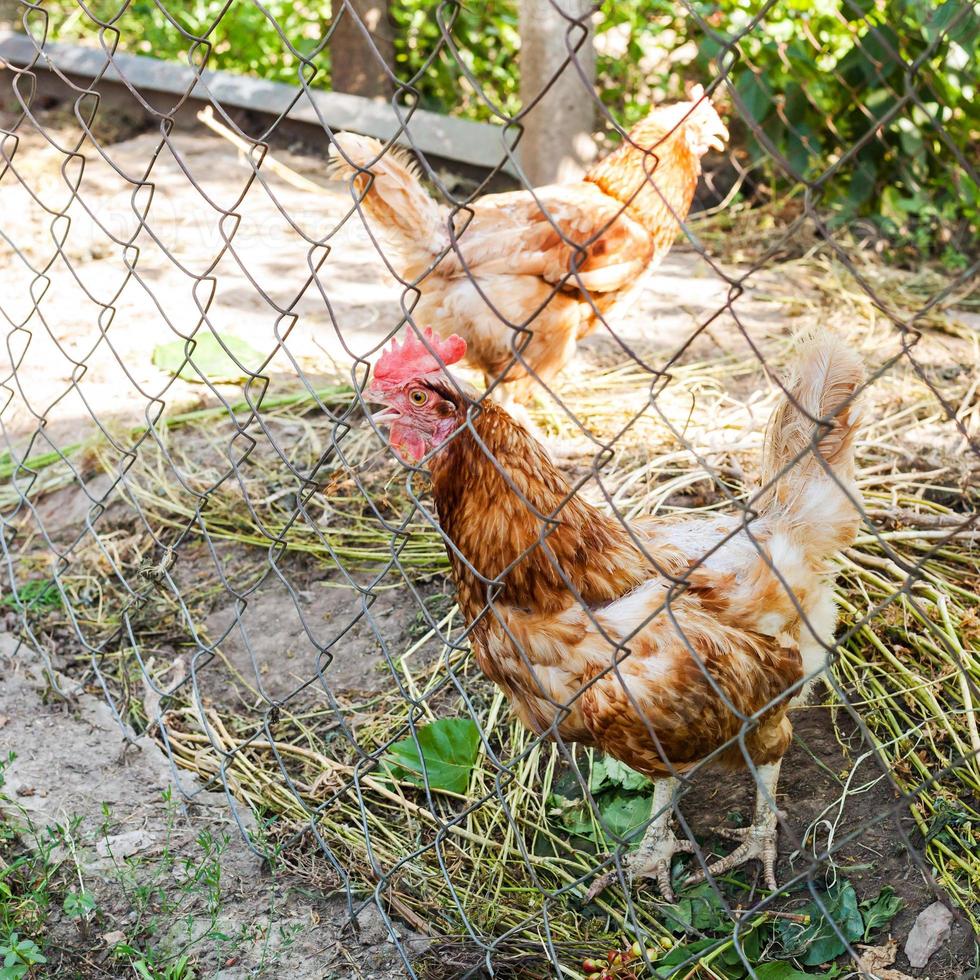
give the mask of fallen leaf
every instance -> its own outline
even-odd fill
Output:
[[[161,370],[191,383],[217,382],[236,383],[244,380],[257,370],[264,358],[260,353],[243,340],[231,334],[222,334],[220,339],[208,329],[201,329],[191,341],[179,340],[159,345],[152,351],[152,364]]]
[[[877,946],[860,945],[857,947],[861,952],[858,963],[859,970],[881,980],[914,980],[906,974],[898,970],[890,969],[896,958],[898,943],[896,939],[890,938],[885,944]]]
[[[417,728],[416,735],[392,744],[384,758],[395,778],[404,779],[417,785],[425,785],[425,779],[432,791],[443,790],[464,795],[480,750],[480,734],[476,725],[470,718],[445,718]]]

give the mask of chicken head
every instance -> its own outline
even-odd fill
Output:
[[[445,367],[462,359],[466,351],[466,342],[455,334],[443,340],[430,329],[424,331],[421,338],[409,327],[401,344],[393,339],[376,364],[372,383],[365,392],[365,399],[384,405],[383,409],[372,416],[374,423],[389,425],[389,442],[401,458],[410,463],[416,463],[434,448],[442,444],[459,425],[465,412],[456,393],[451,390]]]

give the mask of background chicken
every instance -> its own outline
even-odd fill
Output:
[[[651,826],[629,863],[630,875],[654,877],[669,898],[671,855],[693,849],[669,828],[676,775],[707,759],[726,767],[758,766],[759,787],[755,818],[739,848],[707,869],[714,875],[752,858],[762,860],[768,885],[775,888],[776,826],[775,792],[780,762],[792,739],[787,705],[824,666],[835,623],[831,556],[853,543],[858,521],[853,445],[858,420],[852,400],[864,376],[856,357],[834,337],[823,336],[804,342],[788,397],[772,416],[763,461],[764,490],[750,503],[759,516],[746,523],[734,515],[621,523],[575,495],[540,445],[502,408],[484,399],[477,408],[440,365],[461,359],[465,347],[457,336],[442,342],[429,332],[424,345],[410,331],[403,346],[393,345],[377,362],[368,397],[386,406],[375,420],[389,425],[392,447],[414,463],[427,454],[440,525],[455,548],[448,549],[462,609],[480,668],[505,692],[519,718],[534,732],[594,746],[656,780]]]
[[[701,169],[700,159],[709,148],[722,149],[729,133],[699,85],[693,101],[657,108],[635,127],[619,149],[594,166],[581,181],[480,197],[456,214],[429,196],[419,182],[417,171],[402,152],[384,148],[380,141],[351,134],[338,134],[335,174],[352,179],[370,230],[385,243],[385,256],[404,280],[417,283],[422,295],[412,317],[444,337],[455,332],[466,340],[470,362],[485,373],[488,382],[500,378],[512,383],[508,395],[524,399],[534,382],[531,372],[547,384],[573,356],[577,340],[591,333],[610,311],[667,252],[690,208]]]

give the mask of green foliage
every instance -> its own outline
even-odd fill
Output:
[[[134,960],[131,964],[137,976],[142,980],[195,980],[196,972],[192,966],[188,955],[184,954],[174,962],[157,965],[142,958]]]
[[[410,737],[393,744],[383,759],[393,777],[421,786],[428,785],[431,790],[464,794],[468,788],[470,776],[479,754],[480,742],[479,729],[473,720],[468,718],[446,718],[416,729],[416,737]]]
[[[759,24],[752,23],[765,6],[757,0],[692,0],[690,7],[662,0],[605,0],[596,19],[597,89],[602,102],[623,126],[631,126],[656,103],[683,95],[683,82],[708,81],[727,71],[738,108],[733,128],[733,148],[751,174],[744,189],[751,201],[791,191],[802,180],[814,181],[833,168],[833,175],[813,193],[834,227],[867,218],[900,258],[933,252],[954,269],[965,268],[980,218],[980,190],[956,162],[957,155],[975,161],[980,115],[976,93],[974,52],[980,36],[980,17],[966,0],[792,0],[769,6]],[[112,24],[122,50],[246,73],[295,85],[303,78],[314,87],[329,87],[330,4],[323,0],[264,0],[264,11],[255,3],[210,0],[168,5],[169,16],[152,0],[134,0]],[[395,74],[406,85],[404,100],[435,111],[500,122],[520,110],[517,0],[490,0],[481,4],[409,0],[391,0],[390,13],[395,39]],[[54,38],[97,40],[98,26],[74,0],[49,0],[44,5]],[[95,18],[110,19],[118,9],[117,0],[93,0],[90,7]],[[43,14],[29,15],[33,33],[43,32]]]
[[[594,762],[590,771],[589,780],[589,790],[593,795],[611,786],[619,787],[627,791],[644,791],[649,792],[651,784],[649,779],[610,756],[603,756]]]
[[[29,607],[36,612],[46,611],[61,608],[62,604],[61,596],[53,579],[37,579],[27,581],[19,586],[16,595],[11,591],[0,597],[0,608],[17,609],[23,607]]]
[[[871,935],[889,923],[900,905],[891,889],[886,887],[875,899],[859,904],[853,887],[848,881],[839,881],[820,895],[829,916],[825,916],[815,901],[796,911],[801,920],[742,917],[738,943],[733,935],[730,912],[715,889],[706,882],[686,890],[677,903],[664,909],[665,920],[672,932],[689,940],[677,944],[657,963],[660,968],[681,967],[699,954],[711,962],[713,974],[732,980],[740,980],[750,975],[744,961],[751,963],[755,976],[764,980],[799,980],[811,976],[836,976],[838,967],[826,967],[847,950],[837,934],[831,920],[850,943],[869,939]],[[686,966],[677,976],[688,975]],[[807,967],[824,969],[807,972]]]
[[[850,943],[869,940],[872,934],[888,924],[903,904],[890,887],[885,887],[876,898],[859,904],[853,886],[841,879],[820,895],[826,914],[815,900],[799,911],[811,920],[806,925],[786,920],[780,922],[777,931],[788,954],[794,956],[804,965],[817,966],[830,962],[847,950],[841,935]]]
[[[630,838],[649,821],[652,795],[640,796],[619,791],[603,792],[594,798],[599,817],[597,822],[591,809],[584,799],[573,800],[554,794],[549,799],[549,813],[553,821],[565,832],[606,848],[614,847],[619,841]],[[630,842],[634,845],[639,843],[638,836]]]
[[[2,792],[6,769],[15,759],[11,754],[0,760],[0,980],[14,980],[35,975],[34,967],[46,962],[41,945],[43,921],[51,903],[52,880],[57,869],[50,856],[56,841],[49,835],[38,835],[30,824],[21,825],[13,814],[18,811],[23,815],[23,811]],[[25,847],[23,838],[29,838],[29,846]]]
[[[3,959],[0,968],[0,980],[17,980],[28,975],[34,966],[46,963],[47,960],[36,943],[29,939],[19,937],[17,933],[13,931],[4,941],[0,941],[0,955]]]
[[[29,980],[50,976],[89,976],[88,969],[96,955],[102,964],[101,975],[136,977],[140,980],[193,980],[202,975],[195,961],[208,953],[219,962],[236,958],[238,948],[268,934],[269,923],[243,921],[236,935],[227,936],[218,929],[219,920],[228,921],[222,866],[229,838],[204,830],[198,833],[193,850],[184,846],[185,828],[177,823],[180,811],[168,788],[162,795],[166,808],[166,832],[159,853],[113,861],[110,868],[94,872],[81,857],[85,850],[114,829],[115,821],[108,804],[103,804],[104,821],[97,831],[77,815],[63,823],[38,828],[27,811],[3,792],[6,768],[15,760],[11,754],[0,758],[0,980]],[[297,938],[296,927],[283,926],[275,949],[262,948],[262,962],[277,963]],[[52,941],[50,930],[63,913],[77,931],[73,942],[66,943],[63,931]],[[105,934],[118,930],[123,937],[108,950],[115,963],[105,961]],[[172,847],[179,841],[183,850],[176,854]]]
[[[979,121],[970,53],[980,38],[980,19],[965,0],[859,0],[842,5],[824,0],[806,5],[807,17],[800,16],[800,2],[775,5],[760,24],[738,40],[731,76],[743,121],[734,133],[736,142],[761,164],[760,169],[771,189],[833,173],[816,193],[816,202],[837,227],[861,217],[869,217],[882,235],[906,252],[946,251],[955,265],[957,252],[970,248],[971,229],[980,221],[980,191],[956,161],[955,155],[974,156]],[[703,37],[694,64],[700,73],[728,63],[721,46],[746,28],[753,5],[742,0],[724,0],[725,20],[717,38]],[[906,66],[922,61],[914,74]]]
[[[431,0],[393,0],[390,13],[396,28],[395,39],[396,74],[402,82],[410,84],[418,92],[420,107],[448,114],[457,114],[480,120],[493,120],[512,116],[520,110],[517,54],[519,47],[517,4],[514,0],[487,0],[481,3],[440,4]],[[453,51],[443,38],[442,27],[453,37]],[[476,86],[467,78],[467,71],[475,78]]]
[[[588,785],[598,819],[573,774],[565,773],[555,784],[555,792],[548,799],[551,821],[564,832],[604,849],[615,847],[620,841],[629,840],[634,847],[640,842],[637,832],[648,823],[651,815],[652,785],[648,779],[611,757],[599,756],[593,762],[589,772]]]
[[[980,17],[967,0],[794,0],[769,6],[759,24],[752,23],[765,6],[756,0],[691,0],[692,15],[683,6],[655,0],[604,3],[597,33],[599,87],[602,99],[627,127],[640,118],[651,104],[682,94],[681,82],[708,81],[724,71],[734,92],[735,112],[731,114],[732,148],[750,174],[745,191],[754,201],[789,192],[802,181],[815,181],[833,169],[832,175],[815,192],[815,202],[834,228],[868,218],[901,258],[934,252],[953,268],[965,267],[980,220],[980,189],[957,162],[957,154],[975,164],[980,114],[977,107],[974,52],[980,36]],[[914,74],[905,66],[921,63]]]
[[[755,980],[804,980],[814,975],[804,973],[796,969],[791,963],[784,961],[776,961],[755,966]]]
[[[626,127],[658,101],[681,94],[680,80],[709,79],[722,67],[728,69],[743,119],[739,139],[772,187],[816,177],[837,164],[839,171],[820,193],[839,223],[870,214],[884,234],[920,249],[944,246],[954,262],[966,228],[980,219],[980,190],[949,164],[953,149],[944,142],[941,126],[958,152],[969,153],[977,123],[970,54],[980,36],[980,20],[963,0],[855,0],[864,16],[841,17],[837,2],[806,3],[807,17],[801,17],[801,1],[774,5],[759,24],[747,30],[757,6],[754,0],[732,0],[695,4],[695,17],[665,0],[606,1],[597,24],[599,95]],[[125,50],[243,72],[295,84],[303,77],[315,86],[329,86],[329,56],[324,47],[330,6],[284,0],[266,3],[269,16],[252,3],[236,3],[222,16],[224,0],[204,0],[177,7],[169,18],[151,0],[136,0],[113,25]],[[517,11],[514,0],[476,5],[433,4],[430,0],[396,0],[391,6],[398,77],[417,92],[421,106],[480,119],[498,119],[519,111]],[[71,0],[53,0],[45,6],[58,38],[90,37],[96,26]],[[911,80],[915,101],[901,106],[907,80],[904,65],[922,59],[922,68]],[[886,121],[852,158],[840,164],[841,156],[873,129],[875,120]],[[95,17],[110,17],[116,4],[107,0],[93,5]],[[737,39],[734,61],[722,48]]]
[[[96,910],[96,902],[93,896],[84,890],[76,891],[72,890],[65,895],[63,903],[63,911],[68,918],[75,919],[83,919]]]
[[[863,941],[867,942],[873,934],[883,927],[888,925],[904,904],[902,899],[897,896],[891,887],[886,886],[875,899],[863,902],[859,905],[864,921]]]
[[[296,85],[302,74],[315,85],[329,85],[327,58],[316,50],[322,48],[329,23],[329,1],[265,0],[262,5],[269,15],[252,2],[235,2],[229,6],[226,0],[190,0],[184,3],[165,5],[166,13],[152,0],[133,0],[118,18],[119,0],[94,0],[86,5],[91,12],[91,18],[75,0],[50,0],[42,5],[49,18],[49,32],[56,40],[96,40],[100,22],[112,22],[105,34],[105,44],[112,44],[116,37],[122,51],[190,64],[206,64],[208,68],[234,71]],[[37,12],[28,19],[36,36],[41,33],[44,18]],[[304,56],[312,62],[308,68],[303,65]]]

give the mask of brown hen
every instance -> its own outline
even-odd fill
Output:
[[[417,285],[422,294],[412,318],[446,336],[456,332],[467,341],[469,362],[484,372],[488,383],[500,379],[508,384],[507,397],[525,399],[537,378],[548,384],[573,356],[577,340],[592,332],[666,254],[690,208],[701,171],[700,159],[709,148],[722,149],[729,133],[699,85],[692,101],[657,108],[635,126],[621,147],[593,167],[581,181],[480,197],[456,212],[437,202],[422,188],[416,169],[400,150],[387,149],[377,140],[348,133],[336,136],[335,175],[350,179],[368,228],[385,244],[385,257],[404,280]]]
[[[507,696],[517,716],[535,733],[596,747],[657,781],[651,822],[641,847],[628,860],[630,875],[654,877],[669,897],[671,857],[693,846],[676,838],[669,824],[676,777],[706,760],[727,768],[755,765],[759,782],[756,817],[737,851],[708,868],[713,875],[751,858],[762,860],[768,885],[775,888],[776,824],[775,790],[780,761],[792,740],[788,706],[825,667],[834,632],[833,555],[853,542],[859,520],[859,492],[854,482],[854,442],[858,419],[853,400],[864,376],[856,356],[835,337],[810,338],[800,349],[797,376],[771,420],[763,461],[763,490],[752,499],[746,517],[721,516],[625,521],[607,515],[578,496],[538,443],[505,410],[460,388],[443,367],[465,353],[458,336],[442,341],[429,332],[423,345],[410,330],[403,347],[395,345],[379,359],[368,396],[386,406],[375,420],[389,425],[391,446],[412,463],[427,459],[439,519],[478,664]]]

